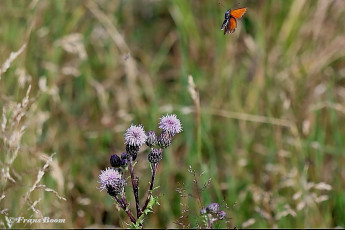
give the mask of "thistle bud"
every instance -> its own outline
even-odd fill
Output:
[[[151,149],[150,154],[149,152],[148,158],[149,162],[153,164],[156,163],[158,163],[162,158],[162,149]]]
[[[121,166],[121,159],[118,155],[114,154],[112,156],[111,154],[110,162],[111,166],[117,168]]]
[[[127,168],[128,162],[128,154],[126,153],[122,153],[121,156],[121,167],[125,168],[126,166]]]
[[[159,136],[158,139],[158,145],[162,148],[166,148],[170,146],[172,139],[172,135],[168,132],[163,131]]]
[[[147,137],[146,142],[147,146],[152,147],[154,147],[157,143],[157,137],[154,131],[149,131],[146,135]]]
[[[127,144],[126,147],[126,151],[131,157],[132,155],[132,159],[135,160],[137,157],[137,153],[138,155],[139,149],[141,147]]]

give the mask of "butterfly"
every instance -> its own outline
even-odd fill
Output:
[[[224,30],[224,35],[228,33],[234,33],[237,26],[237,19],[239,19],[243,16],[247,9],[248,8],[237,8],[239,9],[232,10],[230,9],[225,12],[225,18],[222,24],[221,29],[222,30]]]

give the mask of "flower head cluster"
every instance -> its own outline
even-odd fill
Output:
[[[159,128],[162,129],[163,132],[166,132],[172,135],[173,136],[176,134],[181,132],[182,130],[182,126],[180,121],[175,114],[170,115],[162,116],[159,123]]]
[[[113,168],[107,168],[100,173],[99,177],[100,189],[108,191],[108,194],[116,198],[116,200],[120,206],[127,214],[133,224],[140,223],[142,227],[142,216],[146,210],[151,208],[149,204],[154,183],[154,179],[157,171],[158,163],[162,158],[163,154],[163,148],[166,148],[171,145],[172,137],[183,130],[179,119],[174,115],[168,115],[162,117],[159,123],[159,127],[162,131],[158,138],[154,131],[150,131],[146,133],[142,125],[131,125],[126,131],[124,135],[126,152],[122,153],[121,156],[113,153],[110,158],[110,163]],[[141,146],[146,143],[150,150],[147,158],[151,165],[152,172],[151,183],[147,198],[144,206],[140,210],[139,194],[138,196],[139,186],[139,177],[135,177],[133,167]],[[130,210],[129,205],[124,194],[124,188],[126,184],[126,180],[122,178],[122,170],[129,172],[135,200],[137,216],[137,220]],[[154,148],[157,144],[160,148]],[[118,195],[122,195],[119,199]]]
[[[133,125],[131,125],[126,131],[124,135],[125,137],[125,144],[129,145],[130,146],[137,146],[139,147],[143,145],[146,141],[147,137],[144,129],[142,125],[137,125],[139,126]]]
[[[99,176],[99,181],[97,182],[101,184],[100,187],[101,191],[103,190],[107,190],[107,192],[111,195],[116,195],[122,193],[123,189],[125,185],[125,181],[126,180],[122,179],[122,175],[119,170],[117,170],[110,168],[106,168],[106,170],[102,170]]]

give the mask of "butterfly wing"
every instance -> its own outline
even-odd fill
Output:
[[[238,9],[232,10],[230,13],[231,16],[237,19],[239,19],[243,16],[247,9],[248,8],[240,8]]]
[[[227,32],[230,33],[236,32],[235,31],[235,30],[237,26],[237,22],[235,18],[231,17],[230,16],[230,20],[229,20]]]

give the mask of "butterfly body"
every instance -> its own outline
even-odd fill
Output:
[[[224,30],[224,35],[228,33],[234,33],[237,26],[237,19],[239,19],[243,16],[247,9],[248,8],[240,8],[238,9],[232,10],[230,9],[226,11],[224,16],[224,20],[221,27],[221,30]]]

